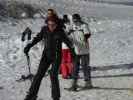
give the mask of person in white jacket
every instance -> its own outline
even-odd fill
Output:
[[[89,89],[93,87],[92,85],[91,78],[91,69],[89,65],[90,56],[89,53],[90,55],[89,50],[89,43],[88,39],[90,38],[91,32],[89,28],[88,24],[82,21],[80,15],[78,14],[73,14],[72,19],[73,23],[71,27],[71,33],[70,35],[72,40],[74,44],[74,48],[76,53],[76,60],[74,62],[73,72],[73,76],[72,87],[71,85],[70,90],[75,91],[77,90],[77,81],[79,76],[78,75],[80,67],[81,64],[82,68],[84,74],[84,78],[85,84],[84,88],[89,88]]]

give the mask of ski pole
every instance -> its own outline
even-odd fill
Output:
[[[20,79],[16,80],[16,81],[20,82],[24,80],[24,81],[28,79],[31,81],[32,84],[32,79],[34,76],[31,72],[30,66],[31,68],[30,58],[28,54],[25,54],[27,59],[27,62],[29,73],[26,77],[26,75],[22,75]]]
[[[30,58],[28,54],[26,54],[27,62],[29,73],[29,75],[27,76],[30,80],[32,82],[33,73],[32,75],[31,70],[30,66],[31,68]]]
[[[31,74],[30,65],[30,58],[28,54],[26,54],[27,62],[29,73],[30,74]]]

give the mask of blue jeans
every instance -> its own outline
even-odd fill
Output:
[[[90,55],[88,54],[84,54],[86,55],[78,55],[75,57],[74,64],[73,73],[73,77],[76,81],[78,79],[79,69],[80,71],[80,66],[81,64],[84,75],[84,80],[87,81],[91,81],[91,67],[89,65],[90,60],[89,62],[90,58]],[[80,62],[81,62],[81,63],[80,64]]]

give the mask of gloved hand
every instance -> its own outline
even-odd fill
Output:
[[[27,44],[27,45],[24,49],[24,53],[27,54],[28,54],[29,51],[31,47],[31,44]]]
[[[71,52],[72,52],[73,59],[75,59],[76,55],[75,50],[73,47]]]

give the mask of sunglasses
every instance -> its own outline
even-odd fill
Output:
[[[51,26],[57,26],[57,24],[53,23],[54,24],[49,24],[49,23],[46,25]]]

